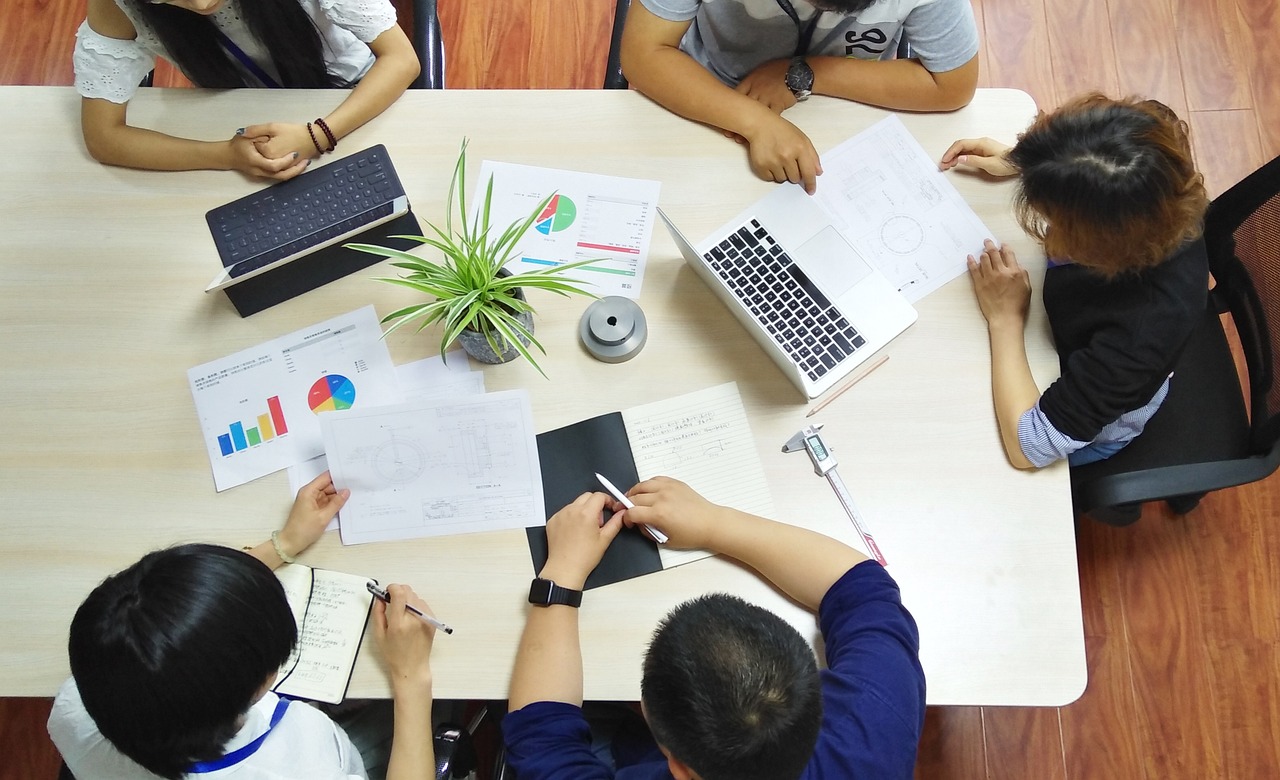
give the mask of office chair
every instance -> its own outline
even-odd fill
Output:
[[[1216,284],[1210,292],[1209,306],[1178,360],[1169,395],[1138,438],[1109,459],[1070,470],[1074,511],[1112,525],[1126,525],[1139,519],[1142,501],[1165,500],[1177,514],[1186,514],[1207,492],[1261,480],[1280,467],[1280,383],[1275,382],[1274,369],[1280,356],[1280,156],[1211,202],[1204,229],[1210,269]],[[1238,333],[1247,369],[1248,393],[1243,392],[1219,314],[1230,314]]]
[[[603,85],[604,89],[627,89],[629,85],[622,71],[620,60],[620,47],[627,14],[632,0],[617,0]]]
[[[410,86],[415,89],[444,89],[445,68],[444,47],[437,5],[437,0],[412,0],[413,28],[411,34],[411,39],[420,63],[420,74]]]

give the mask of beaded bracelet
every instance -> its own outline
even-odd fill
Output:
[[[337,139],[323,118],[316,118],[315,123],[323,132],[329,141],[330,147],[327,151],[331,152],[336,149]]]
[[[325,150],[320,145],[314,132],[312,123],[308,122],[306,126],[314,146],[317,150],[318,154],[323,154]]]
[[[289,564],[296,562],[296,558],[285,553],[279,540],[279,529],[271,533],[271,543],[276,554],[284,563]]]

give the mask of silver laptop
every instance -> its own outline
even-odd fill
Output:
[[[742,323],[789,378],[809,399],[820,396],[916,321],[918,313],[879,271],[866,262],[833,224],[825,212],[797,185],[783,184],[772,191],[695,248],[662,210],[658,212],[688,263]]]

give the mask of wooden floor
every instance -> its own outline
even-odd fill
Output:
[[[1163,508],[1150,505],[1138,525],[1120,530],[1089,523],[1079,526],[1079,558],[1090,681],[1084,697],[1066,708],[931,708],[916,773],[921,778],[1130,779],[1275,778],[1280,770],[1280,477],[1214,495],[1186,518],[1174,518]],[[1083,90],[1138,94],[1163,100],[1190,122],[1198,161],[1214,196],[1280,152],[1280,11],[1275,0],[972,0],[983,36],[981,85],[1024,88],[1046,109]],[[440,0],[451,88],[595,88],[602,81],[614,0]],[[0,84],[70,84],[72,35],[84,12],[84,0],[6,0],[0,24]],[[46,700],[12,699],[0,703],[0,779],[52,778],[58,761],[43,729],[49,706]],[[162,71],[160,85],[180,82]]]

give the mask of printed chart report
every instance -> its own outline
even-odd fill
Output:
[[[367,307],[189,370],[188,377],[218,491],[234,487],[323,453],[323,445],[318,418],[320,414],[400,402],[402,398],[394,369],[372,306]]]
[[[993,236],[896,115],[890,116],[822,155],[824,173],[814,199],[835,218],[835,223],[858,251],[894,284],[908,301],[915,302],[967,270],[966,256],[981,252],[984,240]]]
[[[501,227],[525,218],[548,194],[552,198],[540,212],[528,233],[518,242],[516,255],[506,266],[513,274],[542,269],[570,262],[598,258],[599,262],[569,272],[570,277],[591,283],[588,289],[599,296],[616,295],[638,299],[654,226],[660,186],[659,182],[615,177],[489,161],[483,161],[471,212],[474,220],[491,176],[494,182],[490,224]]]

